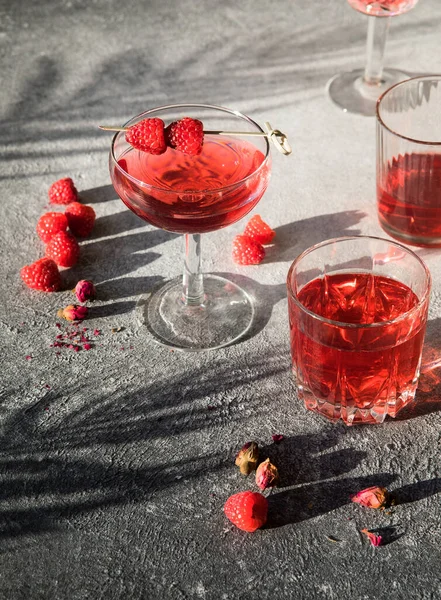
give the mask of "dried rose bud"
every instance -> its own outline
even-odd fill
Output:
[[[256,474],[256,484],[262,491],[270,487],[273,487],[277,484],[279,476],[277,467],[271,463],[269,457],[267,460],[261,463],[257,469]]]
[[[389,498],[389,494],[387,489],[382,487],[372,486],[361,491],[351,497],[352,502],[357,503],[367,508],[380,509],[384,508],[388,504]]]
[[[235,464],[240,467],[240,472],[244,475],[248,475],[256,469],[258,461],[259,451],[257,443],[253,442],[247,442],[241,449],[236,456]]]
[[[60,309],[56,315],[69,321],[78,321],[82,320],[86,318],[89,309],[85,306],[74,305],[70,305],[62,309]]]
[[[96,290],[94,285],[92,281],[88,280],[80,280],[77,284],[75,288],[75,293],[77,298],[79,302],[85,302],[88,300],[94,300],[96,296]]]
[[[382,536],[377,535],[372,532],[366,529],[362,529],[364,530],[361,530],[361,533],[365,534],[369,540],[372,546],[378,547],[378,546],[382,545]]]

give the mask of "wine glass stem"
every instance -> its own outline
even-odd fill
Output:
[[[378,85],[382,82],[383,61],[387,37],[390,21],[390,17],[368,17],[367,50],[367,61],[364,76],[365,83],[372,85]]]
[[[204,299],[203,276],[201,270],[201,234],[184,234],[184,249],[185,257],[183,279],[183,302],[188,306],[200,306]]]

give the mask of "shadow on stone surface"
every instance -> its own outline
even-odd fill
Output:
[[[391,492],[391,496],[397,505],[415,502],[434,495],[441,492],[441,478],[434,478],[434,479],[415,482],[415,483],[406,485]]]
[[[427,322],[425,342],[423,350],[420,379],[414,402],[403,409],[394,420],[406,420],[430,414],[441,410],[441,338],[440,334],[441,328],[441,317]]]
[[[276,243],[267,249],[265,261],[269,263],[276,262],[292,261],[302,252],[308,248],[316,244],[332,238],[345,236],[360,235],[361,230],[352,228],[368,215],[362,211],[355,210],[340,212],[316,216],[310,218],[297,221],[275,228],[276,234]]]
[[[274,528],[310,519],[329,512],[351,503],[350,496],[361,489],[375,485],[388,486],[394,479],[393,474],[382,473],[370,476],[341,479],[334,481],[327,481],[305,485],[273,494],[268,499],[269,505],[268,522],[265,528]]]
[[[151,291],[158,285],[163,282],[163,278],[160,276],[147,276],[143,277],[124,277],[107,281],[96,285],[98,297],[103,300],[113,300],[116,298],[121,298],[145,294]]]
[[[239,344],[253,337],[263,330],[269,321],[274,307],[278,302],[286,297],[286,284],[278,284],[274,285],[262,284],[247,276],[235,273],[220,272],[216,272],[212,273],[231,281],[242,288],[254,299],[255,315],[253,322],[249,331],[235,343]],[[288,339],[288,327],[287,330],[287,335],[286,339]]]
[[[110,201],[118,199],[118,196],[112,184],[108,185],[100,186],[86,190],[80,190],[79,193],[82,202],[86,204],[92,204]],[[99,220],[98,219],[96,225],[97,225]]]
[[[106,318],[115,316],[123,314],[135,309],[136,301],[115,301],[108,304],[97,306],[90,306],[89,308],[88,317],[93,319],[102,318]],[[129,292],[127,295],[131,295]]]
[[[181,361],[181,368],[172,376],[167,372],[153,376],[146,370],[144,386],[140,387],[115,364],[112,372],[121,384],[109,390],[106,381],[102,381],[99,373],[90,373],[88,384],[91,393],[85,397],[82,381],[76,382],[63,391],[48,390],[43,397],[18,409],[10,409],[3,420],[0,441],[0,471],[2,475],[0,494],[0,536],[4,538],[25,536],[50,530],[64,530],[75,516],[107,507],[148,501],[162,490],[233,468],[230,449],[222,447],[214,432],[219,428],[236,425],[267,408],[262,401],[268,393],[264,383],[275,375],[283,377],[289,369],[282,356],[265,357],[256,353],[249,356],[249,368],[236,368],[221,358],[213,366],[213,359],[207,360],[201,365],[190,358]],[[190,432],[203,433],[208,428],[218,450],[197,449],[185,442]],[[154,445],[152,440],[165,440]]]
[[[150,495],[162,489],[178,484],[181,479],[188,479],[200,476],[206,471],[206,464],[209,463],[212,470],[220,470],[228,466],[220,455],[202,456],[192,460],[176,460],[162,466],[139,468],[132,468],[102,463],[92,460],[75,460],[57,457],[39,458],[20,458],[0,461],[0,466],[3,476],[11,480],[12,484],[2,488],[0,495],[1,502],[15,503],[15,508],[0,510],[0,538],[15,537],[64,528],[63,522],[67,523],[69,519],[79,514],[109,506],[147,500]]]
[[[279,484],[280,488],[306,483],[341,475],[355,469],[367,456],[366,452],[348,448],[322,453],[336,445],[342,434],[341,430],[338,426],[334,429],[325,429],[321,432],[314,435],[304,435],[284,438],[280,443],[271,444],[260,449],[260,460],[264,460],[269,457],[271,461],[278,467],[280,479]]]

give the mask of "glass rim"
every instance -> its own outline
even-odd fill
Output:
[[[265,137],[266,151],[262,162],[252,173],[241,179],[231,184],[220,187],[208,189],[196,190],[189,189],[184,191],[178,191],[157,186],[144,182],[126,172],[119,164],[114,151],[117,138],[126,132],[120,132],[115,133],[112,139],[110,154],[112,160],[117,169],[127,178],[140,187],[175,195],[184,194],[202,194],[223,192],[243,184],[252,177],[254,177],[267,164],[270,157],[270,143],[267,136]],[[144,111],[128,120],[123,126],[125,127],[134,120],[161,111],[178,108],[197,108],[210,109],[230,114],[248,122],[256,127],[261,133],[266,133],[264,129],[254,120],[239,111],[216,105],[197,103],[178,103],[157,107]]]
[[[344,236],[323,241],[308,248],[304,251],[294,260],[289,269],[287,277],[287,282],[288,294],[299,308],[310,316],[322,322],[335,326],[350,329],[365,329],[388,326],[406,319],[419,309],[427,300],[431,290],[431,274],[425,262],[414,252],[400,243],[376,236],[371,236],[363,235],[361,236]],[[416,258],[423,269],[426,279],[426,283],[424,292],[416,305],[409,310],[394,319],[379,322],[363,324],[351,323],[329,319],[321,316],[307,308],[299,301],[297,296],[292,289],[291,281],[293,272],[303,258],[317,249],[335,243],[351,240],[374,240],[389,243],[403,250],[408,254]]]
[[[439,79],[441,82],[441,74],[433,74],[429,75],[425,75],[415,76],[395,84],[386,90],[378,99],[376,105],[376,114],[377,122],[385,129],[395,136],[401,139],[417,144],[427,146],[441,146],[441,141],[436,142],[419,140],[414,138],[403,135],[399,133],[387,125],[386,124],[380,114],[380,108],[382,100],[391,92],[396,88],[417,80],[434,79]]]

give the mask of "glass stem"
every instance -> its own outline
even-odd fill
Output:
[[[200,306],[204,299],[203,276],[201,270],[201,234],[184,234],[184,247],[185,257],[183,279],[183,301],[186,306]]]
[[[381,85],[383,68],[383,61],[387,37],[390,21],[390,17],[368,17],[367,50],[367,61],[364,76],[365,83],[372,85]]]

